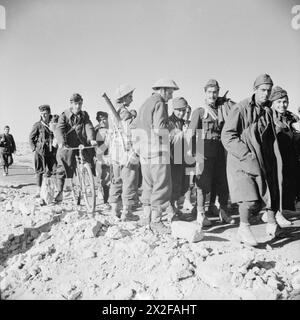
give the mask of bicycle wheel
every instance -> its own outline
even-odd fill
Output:
[[[84,198],[88,213],[89,212],[94,212],[95,208],[96,200],[95,189],[94,180],[90,165],[87,163],[85,163],[82,168],[81,174],[82,180],[82,188],[83,198]]]
[[[80,175],[78,170],[77,168],[74,177],[73,175],[72,182],[72,194],[75,205],[80,205],[81,201],[82,194],[81,190]]]

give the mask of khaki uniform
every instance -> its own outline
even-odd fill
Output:
[[[143,190],[142,197],[142,202],[144,206],[151,205],[152,209],[164,210],[169,206],[172,192],[172,181],[171,177],[169,136],[168,113],[168,107],[166,103],[160,95],[156,93],[154,93],[144,102],[139,111],[137,118],[137,128],[139,131],[139,150],[143,180],[142,185]]]

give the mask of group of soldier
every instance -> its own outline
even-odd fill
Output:
[[[144,214],[152,230],[162,233],[168,232],[170,220],[183,218],[182,208],[191,212],[202,227],[209,227],[212,223],[208,216],[217,212],[221,221],[230,224],[236,223],[230,213],[235,205],[239,212],[240,221],[237,235],[240,241],[251,246],[258,244],[250,228],[251,218],[265,208],[266,233],[272,238],[277,237],[281,231],[281,227],[292,224],[283,214],[287,210],[295,210],[295,205],[300,199],[300,140],[299,118],[287,110],[289,102],[287,92],[279,86],[274,87],[271,77],[265,73],[256,78],[253,88],[253,95],[237,104],[225,96],[219,96],[219,82],[213,79],[209,80],[204,87],[205,100],[201,107],[194,110],[191,117],[191,108],[185,98],[180,96],[173,98],[173,92],[179,89],[174,80],[160,79],[152,86],[153,92],[137,111],[130,109],[135,88],[127,84],[117,87],[115,98],[115,108],[110,116],[107,112],[101,111],[97,112],[96,117],[98,124],[94,127],[87,112],[82,110],[83,99],[79,93],[71,95],[69,107],[59,116],[51,115],[50,105],[39,106],[40,120],[33,125],[29,140],[34,154],[38,190],[37,197],[40,192],[43,177],[55,174],[57,181],[56,203],[62,202],[65,179],[73,177],[76,167],[75,157],[78,151],[72,149],[81,145],[85,146],[92,145],[96,149],[84,149],[85,160],[91,164],[93,173],[99,181],[99,195],[112,214],[124,221],[140,219],[133,211],[137,206],[142,205]],[[163,213],[167,213],[168,221],[163,220]],[[168,108],[169,104],[173,111],[169,117]],[[197,195],[193,205],[193,189]],[[217,198],[219,203],[219,209],[214,205]],[[139,188],[143,192],[139,199]]]

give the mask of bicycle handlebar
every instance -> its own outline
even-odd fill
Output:
[[[64,147],[65,149],[72,150],[78,150],[89,149],[98,147],[96,146],[84,146],[82,147],[71,147],[73,148],[69,147]]]

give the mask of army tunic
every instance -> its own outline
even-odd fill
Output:
[[[49,125],[41,120],[34,124],[29,136],[29,141],[31,149],[35,152],[34,155],[34,162],[35,172],[38,174],[43,174],[47,176],[50,176],[55,173],[57,163],[56,158],[56,153],[57,149],[53,145],[53,140],[54,136],[52,131],[50,129]]]
[[[203,155],[204,160],[201,164],[201,170],[197,173],[195,181],[197,188],[197,204],[200,210],[204,211],[204,206],[207,194],[211,192],[214,186],[216,194],[219,196],[219,202],[222,207],[227,207],[229,194],[226,172],[226,160],[225,151],[221,141],[221,133],[225,120],[225,106],[227,111],[228,106],[221,104],[217,99],[216,107],[210,107],[206,105],[204,108],[200,107],[193,112],[189,129],[191,129],[194,142],[193,145],[199,148],[195,151]]]
[[[2,134],[4,135],[0,135],[0,158],[0,164],[7,168],[11,165],[13,164],[13,160],[12,153],[14,153],[16,151],[16,147],[14,139],[12,135],[10,134]],[[3,141],[1,141],[1,140],[5,140]]]

